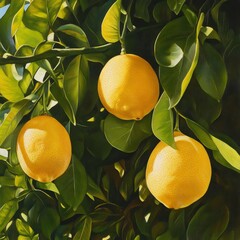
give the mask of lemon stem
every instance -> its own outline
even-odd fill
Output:
[[[49,83],[51,82],[47,81],[47,84],[44,85],[43,92],[42,100],[43,106],[43,114],[49,114],[49,112],[47,108],[48,102],[49,98],[48,100],[49,88]]]
[[[134,0],[131,0],[129,3],[127,10],[126,16],[124,22],[123,29],[120,37],[121,49],[121,54],[126,54],[125,38],[126,37],[127,27],[130,15],[131,8],[133,1]]]
[[[180,131],[179,124],[179,115],[177,111],[174,112],[176,113],[175,124],[174,131]]]
[[[127,27],[128,17],[129,19],[128,15],[129,14],[127,14],[125,19],[123,28],[122,33],[120,38],[121,48],[121,54],[126,54],[125,38],[127,30]]]

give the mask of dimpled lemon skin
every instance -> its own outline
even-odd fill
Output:
[[[152,194],[159,202],[163,203],[166,207],[176,209],[187,207],[202,197],[206,192],[209,186],[211,178],[211,164],[207,153],[204,147],[197,141],[185,135],[180,134],[174,137],[176,144],[176,149],[174,149],[163,142],[161,142],[155,147],[150,156],[147,164],[146,173],[146,181],[148,188]]]
[[[159,80],[154,70],[148,62],[139,56],[132,54],[121,54],[110,59],[103,68],[100,74],[98,82],[98,95],[105,109],[110,113],[123,120],[140,120],[152,110],[158,101],[159,95]]]
[[[22,128],[19,133],[17,140],[17,145],[16,149],[19,162],[24,172],[30,177],[38,181],[43,182],[50,182],[54,180],[63,174],[69,166],[71,158],[71,154],[72,150],[70,138],[68,133],[66,130],[57,120],[50,116],[46,115],[42,115],[33,118],[26,123]]]

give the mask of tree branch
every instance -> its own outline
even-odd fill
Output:
[[[94,47],[73,48],[67,48],[63,49],[59,48],[55,48],[39,54],[28,56],[21,56],[5,55],[4,57],[0,57],[0,65],[11,64],[26,64],[31,62],[35,62],[40,60],[52,58],[72,56],[85,54],[98,53],[104,52],[109,49],[110,46],[114,44],[108,43],[103,45]]]

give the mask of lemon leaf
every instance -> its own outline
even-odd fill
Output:
[[[187,239],[194,239],[197,235],[199,239],[219,239],[219,238],[226,229],[228,225],[229,221],[229,210],[227,206],[223,203],[220,203],[218,199],[211,201],[210,201],[206,204],[199,208],[199,209],[193,217],[190,222],[188,226],[187,233]]]
[[[74,112],[75,113],[76,113],[78,106],[81,104],[86,93],[86,89],[88,76],[89,69],[88,67],[88,63],[87,59],[83,56],[79,55],[72,60],[68,66],[64,74],[64,77],[63,86],[66,96],[70,103]]]
[[[18,202],[13,200],[12,201],[6,202],[0,209],[0,232],[2,232],[2,231],[10,221],[11,219],[14,215],[18,209]]]
[[[172,21],[168,24],[162,29],[157,37],[155,44],[155,57],[160,67],[161,78],[161,82],[164,89],[167,93],[170,98],[170,107],[176,106],[181,99],[184,94],[191,79],[196,66],[198,61],[199,51],[199,42],[198,37],[202,24],[204,17],[202,13],[197,23],[196,28],[192,26],[189,22],[186,17],[181,17],[177,19]]]
[[[112,43],[116,42],[120,40],[120,24],[121,6],[121,0],[117,0],[109,9],[106,14],[104,18],[101,26],[101,30],[103,38],[108,42],[112,42]]]
[[[104,133],[109,143],[114,147],[124,152],[135,152],[141,142],[152,134],[151,129],[150,123],[151,119],[148,115],[140,121],[129,120],[131,121],[122,120],[110,114],[109,114],[105,120],[104,123]]]
[[[77,209],[83,200],[87,191],[87,177],[86,173],[85,168],[79,159],[74,155],[73,155],[72,159],[71,164],[65,173],[55,181],[55,183],[59,191],[61,196],[66,203],[71,207],[72,207],[74,211]]]
[[[216,146],[217,146],[218,150],[225,160],[234,167],[239,170],[240,170],[240,156],[238,152],[233,148],[223,141],[211,135],[211,137]]]
[[[177,15],[178,15],[181,10],[182,7],[185,2],[185,0],[167,0],[167,3],[170,9]]]
[[[213,98],[217,100],[221,99],[224,93],[226,87],[227,81],[227,71],[223,59],[219,53],[209,44],[205,43],[202,47],[201,52],[199,58],[198,64],[195,71],[197,80],[203,91],[204,91]]]
[[[196,136],[201,142],[201,143],[209,149],[213,150],[217,150],[217,148],[212,139],[211,136],[206,129],[197,123],[191,120],[186,118],[187,119],[185,119],[188,126],[193,132]]]
[[[79,223],[77,228],[78,230],[74,236],[73,240],[79,240],[90,239],[92,230],[92,219],[88,216],[84,216]]]
[[[170,104],[169,99],[165,91],[161,96],[159,100],[154,109],[152,119],[152,129],[154,134],[158,139],[163,141],[174,148],[176,147],[175,144],[173,134],[173,115],[172,111],[169,107]]]
[[[22,91],[18,84],[18,80],[17,80],[14,78],[12,70],[11,65],[7,65],[5,66],[1,66],[0,69],[0,77],[1,75],[0,82],[0,92],[2,95],[4,97],[10,101],[12,102],[16,102],[22,99],[23,99],[24,96]]]
[[[13,104],[11,107],[10,111],[6,113],[6,115],[3,121],[1,122],[0,127],[0,145],[4,142],[7,137],[14,131],[18,124],[24,116],[30,112],[34,106],[35,103],[34,102],[27,99],[25,99]]]

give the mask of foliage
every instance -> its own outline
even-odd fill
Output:
[[[0,204],[0,239],[155,239],[159,240],[170,239],[239,239],[240,209],[239,175],[240,167],[239,117],[240,101],[240,74],[239,70],[240,40],[239,16],[235,9],[239,8],[238,1],[228,0],[209,1],[173,0],[116,0],[28,0],[10,1],[0,1],[0,7],[6,12],[0,20]],[[213,173],[211,184],[207,193],[202,199],[187,208],[178,210],[169,210],[153,198],[146,187],[145,178],[145,166],[151,151],[160,139],[175,148],[173,133],[174,128],[178,128],[186,134],[195,138],[205,145],[211,158]],[[162,94],[153,112],[139,122],[119,120],[107,113],[102,107],[97,95],[97,82],[99,73],[108,59],[120,53],[122,48],[129,53],[134,53],[148,60],[159,75]],[[22,124],[32,117],[43,113],[46,109],[68,129],[73,147],[73,159],[66,173],[54,182],[44,184],[34,181],[26,176],[20,168],[16,154],[16,137]]]

